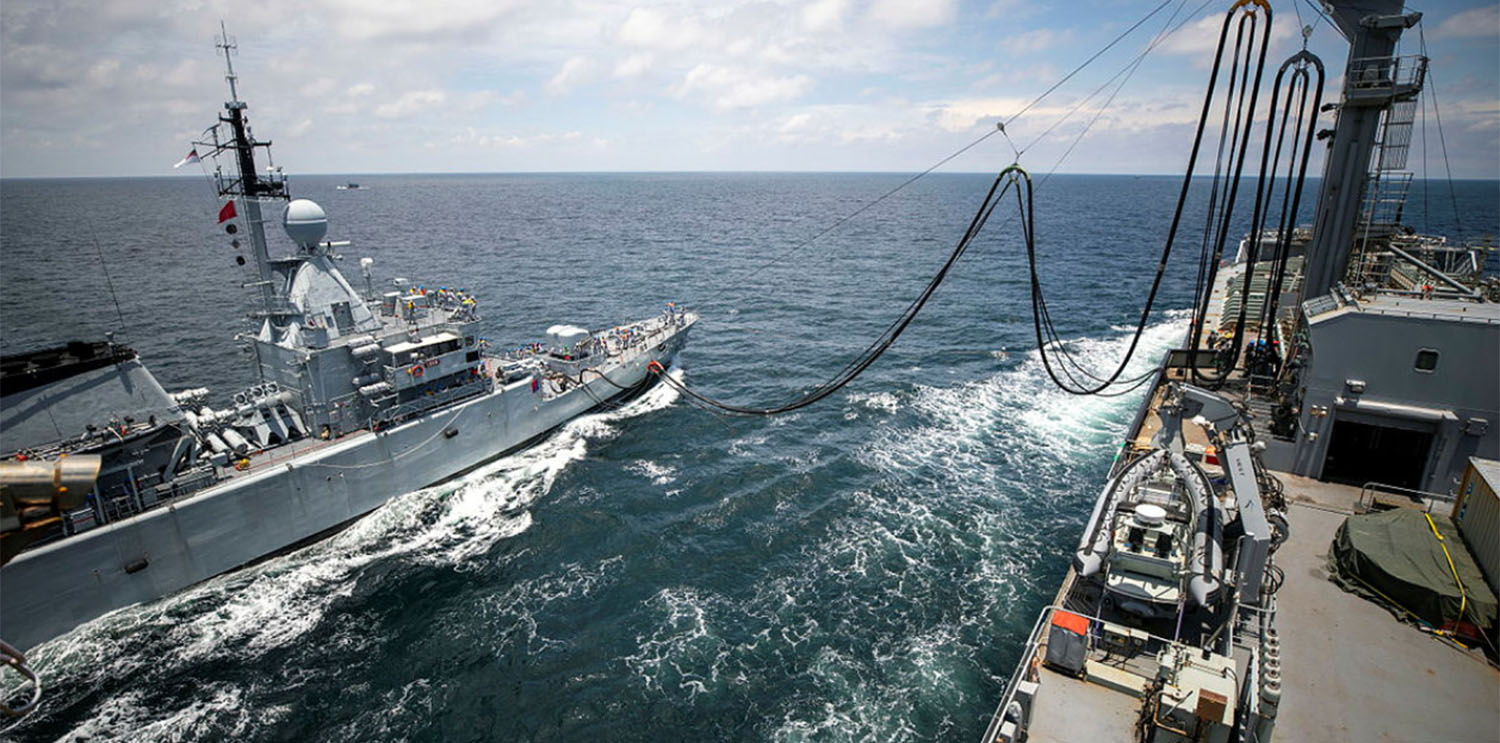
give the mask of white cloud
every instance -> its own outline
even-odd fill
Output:
[[[1072,30],[1059,31],[1043,28],[1024,32],[1006,37],[1000,43],[1001,48],[1013,56],[1023,56],[1035,54],[1071,42],[1073,38]]]
[[[556,74],[547,81],[545,88],[548,93],[555,96],[560,96],[585,83],[592,78],[593,65],[588,58],[577,56],[567,60]]]
[[[483,36],[493,22],[511,12],[513,3],[502,0],[381,0],[375,3],[364,0],[323,0],[322,5],[331,12],[334,30],[342,37],[363,41],[398,39],[424,39]]]
[[[375,88],[373,84],[367,82],[365,83],[360,83],[350,86],[345,93],[350,97],[359,97],[368,95],[374,92]]]
[[[724,67],[708,64],[701,64],[688,71],[679,85],[674,90],[679,97],[700,97],[709,100],[716,109],[750,108],[776,102],[795,100],[813,87],[813,79],[805,75],[776,76],[749,69]]]
[[[446,100],[447,96],[442,90],[428,89],[407,92],[394,101],[377,106],[374,112],[377,117],[384,118],[403,118],[425,111],[441,104]]]
[[[333,90],[335,86],[335,82],[330,78],[326,77],[321,77],[302,86],[298,92],[305,97],[315,98],[325,96]]]
[[[617,63],[613,71],[613,78],[627,78],[639,76],[649,70],[653,62],[653,56],[648,53],[638,53],[629,56]]]
[[[930,114],[935,124],[946,131],[955,132],[970,130],[982,122],[991,123],[1021,110],[1027,104],[1023,98],[967,98],[929,105]],[[1039,111],[1033,107],[1032,112]]]
[[[1431,34],[1433,38],[1488,38],[1492,40],[1500,36],[1500,4],[1485,7],[1475,8],[1457,13],[1444,20]]]
[[[903,29],[922,28],[947,24],[956,16],[957,4],[955,0],[874,0],[869,11],[870,16],[874,21],[890,28]]]
[[[849,8],[849,0],[815,0],[802,8],[799,13],[801,26],[808,31],[817,32],[829,30],[840,26]]]
[[[710,34],[697,16],[685,16],[675,17],[655,8],[634,8],[619,29],[618,36],[621,41],[630,46],[658,49],[680,49],[709,43]]]
[[[905,102],[889,102],[881,104],[849,104],[806,106],[797,112],[774,121],[769,127],[769,134],[776,141],[789,144],[815,143],[841,145],[875,142],[891,142],[929,131],[930,127],[921,119],[920,114]]]
[[[1208,68],[1211,64],[1211,58],[1217,47],[1224,20],[1222,14],[1210,14],[1180,28],[1157,47],[1153,54],[1173,54],[1196,57],[1195,66]],[[1300,34],[1295,23],[1274,23],[1270,35],[1270,44],[1274,47]],[[1226,41],[1226,58],[1231,54],[1238,25],[1232,21]],[[1255,38],[1257,45],[1265,27],[1257,24]]]
[[[498,134],[483,133],[472,127],[465,127],[462,131],[450,138],[448,144],[454,146],[499,149],[507,148],[522,149],[558,143],[575,143],[583,140],[584,136],[579,130],[554,133],[542,133],[526,136],[512,133]],[[608,141],[601,138],[593,138],[590,142],[596,146],[601,146]],[[436,146],[436,143],[429,142],[428,146]]]

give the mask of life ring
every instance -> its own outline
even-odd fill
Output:
[[[414,365],[407,370],[410,376],[419,378],[423,376],[425,372],[424,366],[419,365]]]

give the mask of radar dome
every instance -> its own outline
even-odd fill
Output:
[[[313,248],[323,239],[327,230],[327,218],[323,209],[313,201],[306,199],[296,199],[286,205],[283,216],[284,229],[293,242],[304,248]]]

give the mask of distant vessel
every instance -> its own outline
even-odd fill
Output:
[[[254,150],[270,146],[251,137],[229,55],[235,46],[226,38],[218,43],[227,58],[230,99],[203,148],[234,159],[230,175],[216,168],[216,186],[225,203],[218,217],[232,236],[243,223],[258,276],[257,331],[246,337],[259,382],[216,407],[206,406],[207,388],[167,393],[131,349],[112,341],[70,344],[6,357],[0,363],[0,485],[5,485],[3,594],[0,610],[0,637],[25,650],[119,607],[154,599],[331,532],[401,494],[432,485],[523,447],[580,414],[642,392],[682,346],[698,316],[670,303],[656,316],[595,332],[560,323],[540,342],[501,352],[480,336],[479,299],[466,288],[422,286],[399,279],[377,292],[370,258],[361,259],[362,287],[356,290],[334,264],[347,242],[326,242],[327,216],[314,201],[292,198],[281,170],[257,170]],[[273,256],[262,225],[265,209],[276,204],[294,252]]]
[[[363,187],[358,183],[350,182],[336,186],[336,190],[359,190]]]

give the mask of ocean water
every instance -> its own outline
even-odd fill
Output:
[[[404,495],[331,539],[155,602],[112,613],[36,650],[32,661],[48,682],[43,708],[6,734],[19,741],[606,740],[894,741],[977,740],[1037,614],[1049,602],[1138,397],[1075,399],[1051,387],[1034,351],[1024,255],[1006,207],[894,348],[842,393],[799,413],[767,419],[720,417],[661,385],[623,408],[574,420],[535,447],[450,483]],[[879,174],[301,176],[292,191],[323,204],[356,284],[359,257],[373,257],[378,281],[395,276],[477,292],[490,337],[501,346],[537,339],[554,322],[606,327],[680,301],[704,315],[672,373],[707,394],[749,406],[785,403],[836,371],[887,325],[939,267],[988,187],[989,175],[931,175],[806,247],[808,238],[906,178]],[[169,390],[208,385],[219,402],[254,379],[233,335],[246,331],[249,274],[213,222],[217,204],[203,179],[0,180],[0,344],[7,353],[112,331],[135,347]],[[1037,192],[1040,245],[1051,313],[1076,354],[1103,370],[1116,363],[1129,341],[1179,186],[1173,177],[1056,176]],[[1184,334],[1203,212],[1195,206],[1133,369],[1146,369]],[[1458,182],[1456,210],[1443,183],[1412,199],[1410,222],[1435,232],[1496,233],[1500,183]],[[335,190],[353,178],[366,190]]]

